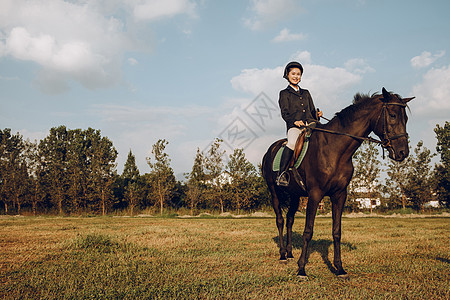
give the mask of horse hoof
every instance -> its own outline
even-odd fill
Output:
[[[308,280],[308,276],[306,275],[302,275],[298,274],[297,277],[299,280],[304,281]]]
[[[305,272],[304,269],[299,269],[297,273],[297,278],[301,280],[307,280],[308,278],[308,277]]]
[[[350,278],[350,276],[346,273],[347,274],[343,274],[337,275],[338,278],[342,280],[349,280]]]

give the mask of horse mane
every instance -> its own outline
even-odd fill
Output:
[[[353,100],[353,103],[335,114],[336,118],[340,121],[341,125],[345,127],[346,126],[351,122],[353,121],[355,116],[355,112],[366,106],[367,106],[367,104],[371,103],[373,99],[380,97],[380,93],[375,93],[371,95],[367,94],[356,93]]]

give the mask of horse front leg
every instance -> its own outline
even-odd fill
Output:
[[[315,218],[318,206],[322,198],[322,194],[318,192],[314,193],[311,192],[307,204],[306,215],[305,226],[303,234],[303,245],[301,255],[298,264],[299,267],[297,275],[301,278],[307,278],[305,270],[305,266],[307,261],[307,257],[308,247],[313,235],[313,231]]]
[[[333,226],[332,231],[334,251],[334,265],[336,269],[336,275],[340,278],[345,279],[349,278],[347,272],[343,269],[341,257],[341,226],[342,214],[347,194],[346,190],[344,190],[338,193],[337,193],[331,197],[332,205],[332,212]]]

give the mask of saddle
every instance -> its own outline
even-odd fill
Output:
[[[297,139],[294,151],[289,165],[289,169],[292,173],[293,177],[302,190],[306,191],[306,187],[304,183],[302,178],[297,169],[300,165],[305,155],[308,148],[309,142],[309,138],[312,132],[305,130]],[[280,164],[282,153],[285,146],[286,148],[287,141],[285,141],[280,148],[277,153],[274,159],[272,169],[276,172],[280,170]]]
[[[294,149],[294,153],[289,164],[289,168],[298,168],[300,165],[305,155],[308,148],[309,142],[309,138],[311,133],[305,130],[297,139],[296,144]],[[280,167],[280,163],[281,157],[284,147],[286,147],[287,141],[285,141],[280,148],[275,156],[273,163],[273,171],[279,171]]]

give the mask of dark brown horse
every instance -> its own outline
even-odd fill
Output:
[[[353,171],[352,156],[364,140],[377,141],[368,137],[372,131],[380,138],[379,142],[389,153],[389,157],[397,161],[402,161],[409,155],[408,138],[406,131],[407,116],[405,109],[407,102],[415,97],[402,99],[399,95],[390,93],[383,88],[381,94],[375,94],[371,96],[357,94],[354,98],[353,104],[344,109],[325,125],[319,124],[310,137],[310,142],[306,155],[297,170],[304,182],[306,190],[302,189],[291,172],[289,187],[280,187],[275,184],[277,172],[274,172],[272,166],[275,155],[285,140],[280,140],[272,144],[264,156],[262,164],[263,175],[267,183],[272,196],[272,205],[276,215],[276,220],[279,236],[280,261],[285,261],[293,257],[292,252],[292,229],[295,214],[298,209],[300,196],[308,196],[305,226],[303,234],[303,247],[298,263],[298,276],[306,278],[305,268],[308,247],[313,235],[314,222],[318,206],[324,196],[329,196],[332,204],[332,231],[334,250],[334,260],[335,274],[342,278],[346,278],[348,273],[342,268],[341,253],[341,218],[347,195],[347,187],[352,177]],[[283,235],[284,219],[282,214],[284,207],[288,209],[286,216],[287,240],[286,246],[283,241]]]

